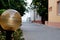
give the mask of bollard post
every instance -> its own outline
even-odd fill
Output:
[[[13,31],[6,31],[6,40],[12,40],[12,35]]]
[[[2,29],[6,31],[6,40],[12,40],[12,33],[20,27],[22,22],[20,13],[17,11],[13,9],[9,9],[7,10],[1,14],[1,19],[0,17],[1,21],[0,19],[0,24],[2,28]]]

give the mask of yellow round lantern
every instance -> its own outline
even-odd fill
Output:
[[[20,27],[22,22],[20,13],[18,11],[11,9],[10,9],[6,10],[6,11],[2,13],[1,18],[1,27],[5,30],[15,31],[16,30]]]

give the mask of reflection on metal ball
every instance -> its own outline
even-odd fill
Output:
[[[0,23],[3,29],[5,30],[9,30],[14,31],[18,29],[21,25],[22,22],[20,13],[18,11],[11,9],[10,9],[6,10],[6,11],[2,13],[1,18],[1,23]]]

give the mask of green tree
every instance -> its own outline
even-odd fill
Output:
[[[24,13],[26,9],[25,7],[27,4],[28,3],[24,2],[24,0],[0,0],[0,16],[2,13],[3,12],[7,9],[14,9],[18,11],[18,13],[19,11],[22,17],[25,13]],[[24,40],[22,32],[22,30],[20,28],[16,30],[13,34],[13,39],[16,40]],[[0,24],[0,40],[5,40],[6,38],[6,32],[1,26]]]
[[[31,4],[31,5],[35,6],[33,8],[37,10],[37,13],[41,16],[42,20],[41,18],[42,24],[45,24],[45,20],[48,20],[48,0],[33,0]]]
[[[0,9],[14,9],[20,12],[20,13],[22,16],[26,13],[24,13],[26,9],[25,6],[28,4],[23,0],[0,0]]]

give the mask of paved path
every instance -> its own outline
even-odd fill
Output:
[[[60,29],[58,28],[46,27],[48,26],[40,24],[30,23],[23,23],[21,27],[21,28],[23,31],[23,33],[25,40],[60,40]]]

